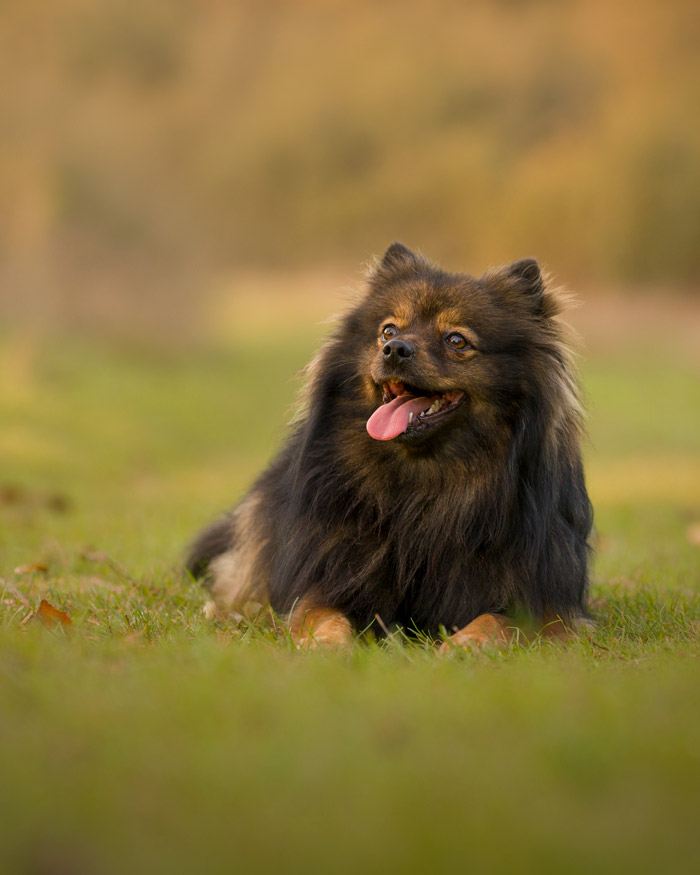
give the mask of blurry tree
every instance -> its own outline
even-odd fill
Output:
[[[72,321],[159,324],[180,332],[215,277],[237,267],[294,268],[323,264],[354,265],[398,237],[455,267],[474,270],[532,252],[567,278],[689,286],[700,280],[700,53],[700,8],[694,0],[625,0],[612,4],[599,0],[515,0],[423,3],[392,0],[300,0],[295,3],[203,0],[148,0],[134,5],[112,0],[65,0],[60,4],[10,0],[0,10],[0,198],[0,311],[58,323]]]

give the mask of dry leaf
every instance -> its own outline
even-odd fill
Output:
[[[0,503],[7,504],[14,504],[18,503],[23,499],[24,493],[21,487],[12,483],[5,483],[0,486]]]
[[[0,585],[2,585],[3,591],[11,596],[13,600],[20,603],[25,607],[30,608],[30,602],[28,598],[15,587],[4,580],[0,579]]]
[[[71,503],[68,497],[60,493],[53,493],[46,496],[45,501],[46,507],[55,513],[63,514],[71,510]]]
[[[30,563],[25,565],[19,566],[14,569],[14,573],[18,575],[29,573],[37,571],[41,572],[45,572],[49,569],[46,565],[38,563]]]
[[[57,609],[45,600],[42,600],[36,613],[37,619],[48,627],[53,627],[59,624],[66,626],[72,625],[72,621],[69,615],[63,611]]]

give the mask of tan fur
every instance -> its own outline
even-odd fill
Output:
[[[402,331],[409,325],[412,317],[411,309],[407,307],[401,306],[396,308],[395,308],[393,312],[387,314],[382,321],[382,325],[389,324],[395,325]],[[378,338],[378,343],[383,344],[382,338]],[[378,326],[378,335],[379,333],[379,329],[383,326]]]
[[[476,333],[469,327],[462,324],[463,314],[456,310],[447,309],[439,313],[433,321],[433,329],[440,335],[455,331],[463,334],[469,339],[476,342],[477,338]]]
[[[525,642],[532,640],[538,635],[545,639],[559,641],[565,643],[577,635],[594,627],[594,623],[585,617],[573,618],[566,623],[558,616],[547,620],[539,630],[516,628],[512,620],[502,615],[483,614],[448,638],[441,646],[439,652],[444,655],[458,647],[470,650],[477,650],[487,646],[502,647],[522,636]]]
[[[313,387],[320,369],[322,361],[332,341],[328,340],[320,348],[308,364],[301,370],[302,385],[293,405],[291,418],[289,424],[291,426],[304,422],[308,415],[311,402],[311,398]]]
[[[448,638],[440,647],[440,654],[448,653],[456,647],[478,650],[486,646],[503,647],[513,638],[513,631],[510,627],[512,623],[506,617],[494,614],[482,614],[465,627]]]
[[[311,598],[305,598],[290,613],[289,626],[292,637],[298,647],[303,648],[316,649],[320,647],[327,648],[345,648],[351,646],[353,638],[351,625],[347,618],[340,612],[333,609],[315,606]]]
[[[265,581],[257,574],[257,562],[265,542],[260,540],[257,522],[260,500],[256,493],[251,493],[235,510],[232,520],[232,528],[235,533],[235,546],[212,560],[210,566],[212,582],[210,588],[211,599],[205,606],[205,614],[209,619],[219,615],[226,615],[236,612],[246,615],[246,607],[250,602],[258,605],[268,601]]]

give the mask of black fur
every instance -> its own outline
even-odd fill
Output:
[[[234,534],[231,518],[225,516],[200,532],[190,548],[186,564],[186,569],[193,577],[198,578],[205,574],[212,559],[231,548]]]
[[[432,633],[461,628],[482,613],[526,613],[539,620],[585,616],[592,512],[585,486],[580,450],[581,420],[571,368],[557,319],[558,298],[546,288],[537,263],[530,258],[476,278],[441,271],[399,244],[393,244],[369,277],[366,297],[345,317],[315,363],[310,378],[307,407],[278,457],[249,493],[259,502],[254,536],[259,545],[254,574],[265,581],[272,608],[283,614],[307,594],[318,604],[343,611],[358,631],[370,626],[378,613],[385,626],[395,622]],[[382,401],[382,382],[397,379],[428,390],[458,389],[465,394],[460,407],[431,428],[381,441],[368,436],[365,423]],[[234,546],[235,517],[228,517],[200,535],[187,567],[201,575],[210,559]],[[417,350],[410,362],[382,362],[380,333],[387,322],[394,322]],[[445,330],[465,329],[474,348],[457,353],[445,346]]]

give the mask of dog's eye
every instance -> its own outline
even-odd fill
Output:
[[[389,323],[383,327],[381,334],[381,338],[385,341],[395,336],[398,332],[398,328],[393,324]]]
[[[451,333],[446,339],[448,345],[455,349],[466,349],[469,345],[468,341],[461,334],[457,333]]]

